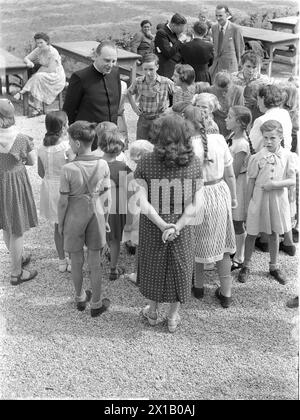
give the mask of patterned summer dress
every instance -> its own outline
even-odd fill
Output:
[[[6,151],[0,147],[0,229],[3,229],[18,237],[23,235],[23,233],[38,224],[36,208],[34,200],[31,186],[25,165],[28,155],[33,149],[28,136],[18,133],[10,149]],[[0,146],[1,144],[1,136],[5,130],[1,128],[0,133]]]
[[[38,100],[47,104],[51,104],[56,98],[59,93],[64,89],[66,80],[65,73],[61,62],[61,58],[57,50],[50,45],[47,49],[36,48],[26,57],[33,62],[41,65],[41,68],[30,78],[22,89],[25,92],[30,92],[33,97]],[[54,63],[55,70],[51,72],[42,71],[43,69],[53,65]]]
[[[137,281],[140,286],[140,291],[146,298],[158,302],[178,302],[185,303],[190,295],[194,260],[194,226],[186,226],[180,233],[179,237],[172,242],[163,243],[161,230],[149,220],[145,215],[141,214],[140,218]],[[196,190],[203,184],[196,181],[202,178],[200,160],[196,157],[190,162],[189,166],[168,168],[158,157],[155,151],[144,156],[139,162],[135,174],[135,178],[147,183],[148,187],[148,199],[156,209],[161,217],[168,223],[174,223],[182,216],[184,203],[188,203],[192,200]],[[167,184],[165,190],[161,189],[159,194],[157,187],[159,182],[168,184],[168,182],[177,182],[180,187],[179,193],[174,195],[175,188],[170,190]]]

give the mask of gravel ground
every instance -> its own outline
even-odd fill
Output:
[[[76,311],[72,298],[73,290],[70,274],[60,274],[57,269],[57,259],[54,247],[52,227],[41,218],[39,227],[28,232],[25,237],[26,249],[33,254],[32,266],[39,270],[38,278],[14,288],[9,285],[9,255],[0,241],[0,288],[1,292],[0,343],[1,348],[0,373],[0,399],[106,399],[110,398],[199,399],[294,400],[298,398],[297,355],[298,342],[297,311],[285,308],[286,301],[296,293],[297,285],[298,257],[291,258],[280,252],[279,263],[289,278],[289,285],[281,286],[267,275],[269,256],[257,251],[254,256],[250,281],[243,285],[238,283],[235,276],[233,289],[234,305],[226,310],[222,309],[214,296],[218,280],[215,272],[207,272],[206,294],[202,301],[191,298],[182,310],[182,324],[174,334],[168,333],[164,320],[166,313],[166,304],[161,307],[161,324],[151,328],[141,317],[140,310],[146,302],[134,285],[124,279],[108,282],[108,264],[104,262],[104,281],[107,293],[112,302],[110,310],[99,318],[91,319],[88,309],[82,313]],[[17,124],[23,132],[33,136],[37,147],[41,144],[44,131],[44,116],[29,120],[18,116]],[[38,208],[39,204],[39,180],[36,166],[28,168]],[[122,250],[120,262],[130,272],[134,270],[135,259]],[[132,139],[134,135],[136,118],[126,106],[127,118]]]

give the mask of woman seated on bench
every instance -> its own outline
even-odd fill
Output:
[[[42,108],[44,103],[48,105],[52,103],[60,92],[64,89],[66,80],[64,70],[61,63],[61,58],[57,50],[50,45],[50,39],[48,35],[42,32],[34,35],[36,47],[31,53],[24,58],[24,61],[29,68],[34,68],[35,65],[40,66],[37,72],[33,74],[21,90],[15,96],[16,99],[21,99],[22,95],[27,92],[31,95],[29,95],[30,104],[34,109],[30,116],[32,117],[43,114]]]

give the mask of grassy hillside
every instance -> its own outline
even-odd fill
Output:
[[[166,21],[176,11],[183,13],[190,21],[197,17],[200,7],[204,8],[209,18],[213,18],[215,9],[216,1],[208,1],[204,2],[194,1],[127,1],[67,0],[63,1],[59,0],[0,0],[1,26],[1,47],[14,51],[17,55],[24,56],[24,51],[29,48],[34,32],[43,31],[49,33],[53,42],[77,40],[92,40],[110,35],[116,38],[120,37],[125,33],[134,33],[139,27],[141,19],[150,18],[155,29],[157,23]],[[295,14],[298,9],[297,1],[273,1],[274,8],[270,11],[269,5],[264,1],[227,1],[234,17],[240,22],[252,15],[260,26],[260,17],[267,14],[271,19],[274,13],[278,16]],[[268,25],[266,19],[263,24]]]

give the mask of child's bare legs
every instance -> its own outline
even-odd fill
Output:
[[[217,262],[216,264],[221,286],[220,291],[222,296],[227,297],[231,297],[232,282],[231,269],[231,262],[230,255],[229,253],[225,253],[222,260]]]
[[[243,221],[233,221],[234,225],[235,232],[236,246],[236,251],[233,261],[239,264],[243,263],[244,259],[245,245],[246,234]]]
[[[90,279],[91,283],[92,293],[91,307],[95,309],[102,306],[102,275],[101,268],[99,263],[100,259],[100,251],[90,250],[89,248],[88,253],[88,263],[90,271]]]
[[[256,235],[251,235],[247,234],[245,242],[245,255],[243,267],[241,269],[238,276],[238,281],[244,284],[247,280],[250,272],[250,264],[252,255],[255,247]]]
[[[71,267],[72,279],[75,289],[76,296],[75,298],[76,302],[84,302],[86,299],[86,294],[82,287],[83,279],[83,272],[82,272],[84,261],[84,254],[83,249],[79,251],[70,253],[71,257]]]
[[[279,235],[276,233],[272,232],[271,236],[270,234],[269,237],[269,242],[270,262],[270,270],[275,270],[277,267],[277,263],[279,251]]]
[[[245,267],[249,268],[250,266],[251,259],[255,246],[255,241],[257,236],[247,234],[247,236],[245,242],[245,252],[244,267]]]
[[[21,274],[22,270],[22,266],[23,246],[23,236],[18,236],[11,234],[3,229],[3,235],[4,241],[8,250],[9,250],[11,262],[11,266],[10,270],[12,276],[17,276]]]
[[[289,232],[285,232],[284,235],[284,239],[283,241],[284,245],[288,246],[292,246],[294,245],[292,231],[291,229]]]
[[[111,269],[113,269],[117,267],[118,260],[120,252],[120,241],[116,239],[112,239],[110,243],[110,253],[111,257],[110,265]]]
[[[65,258],[64,245],[63,235],[60,234],[58,230],[58,225],[56,222],[54,225],[54,240],[55,244],[59,259],[62,260],[66,259]]]

